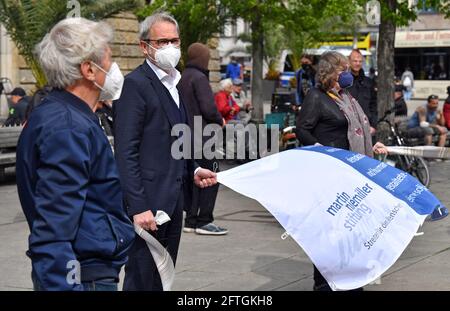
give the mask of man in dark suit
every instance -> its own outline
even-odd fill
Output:
[[[134,223],[151,232],[162,245],[167,248],[174,262],[176,261],[182,226],[182,218],[184,194],[189,192],[192,178],[197,186],[204,187],[216,184],[216,175],[209,170],[201,168],[191,159],[175,159],[171,152],[172,144],[183,137],[175,137],[171,135],[172,128],[178,124],[189,124],[187,113],[176,88],[181,75],[175,68],[180,58],[180,43],[178,25],[175,19],[166,13],[157,13],[146,18],[140,25],[140,47],[146,58],[143,64],[126,76],[122,93],[120,99],[113,104],[116,157],[128,213]],[[154,261],[144,240],[137,236],[131,249],[125,271],[124,290],[162,290],[162,284]],[[172,220],[156,228],[155,215],[158,210],[165,211]]]

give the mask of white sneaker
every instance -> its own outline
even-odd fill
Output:
[[[194,228],[188,227],[184,227],[183,230],[183,232],[188,233],[193,233],[197,230]]]

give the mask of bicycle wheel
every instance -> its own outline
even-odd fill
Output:
[[[429,187],[430,183],[431,182],[429,169],[427,164],[423,158],[417,157],[411,157],[410,160],[410,164],[409,173],[417,178],[424,186]]]

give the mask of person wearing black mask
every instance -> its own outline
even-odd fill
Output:
[[[297,90],[297,101],[300,106],[302,104],[307,93],[311,88],[315,86],[315,71],[312,65],[312,58],[308,55],[303,55],[301,59],[301,68],[296,72]]]
[[[365,75],[363,68],[362,70],[363,60],[363,55],[358,49],[354,49],[351,53],[349,57],[349,62],[352,75],[353,75],[354,81],[352,86],[347,89],[353,97],[357,100],[364,112],[368,118],[370,123],[370,132],[372,136],[375,135],[378,118],[377,105],[377,101],[376,92],[374,86],[374,81]]]

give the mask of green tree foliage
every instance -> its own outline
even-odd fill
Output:
[[[356,19],[358,7],[351,1],[327,0],[329,1],[316,0],[311,1],[291,1],[289,15],[285,22],[285,26],[286,46],[292,51],[293,55],[294,67],[299,69],[300,65],[299,61],[301,54],[308,48],[318,47],[319,42],[332,41],[342,34],[351,34],[352,26]]]
[[[0,0],[0,21],[4,26],[31,70],[37,82],[37,86],[42,88],[46,83],[46,78],[35,56],[34,51],[36,44],[40,42],[48,31],[58,22],[66,17],[71,9],[68,5],[68,1],[56,0]],[[141,5],[141,1],[137,0],[80,0],[81,16],[85,17],[92,20],[100,20],[121,11],[133,9]]]

